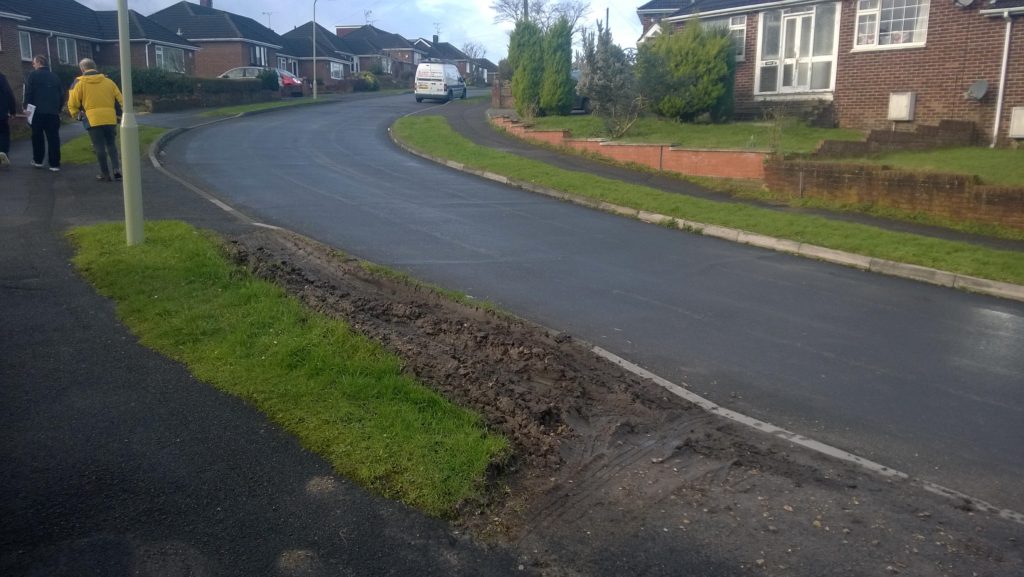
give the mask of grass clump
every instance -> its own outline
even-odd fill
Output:
[[[338,472],[387,497],[399,499],[432,515],[449,516],[460,502],[476,496],[488,466],[506,455],[507,441],[486,431],[477,415],[455,406],[403,373],[401,360],[340,322],[309,311],[275,285],[252,277],[246,270],[226,262],[216,238],[180,222],[147,222],[145,244],[126,247],[123,225],[115,224],[77,228],[68,233],[76,247],[75,266],[102,294],[115,300],[120,318],[148,346],[186,365],[196,377],[251,403],[331,463]]]
[[[88,133],[77,136],[61,145],[61,156],[62,162],[71,165],[96,163],[97,159]],[[145,156],[153,142],[157,140],[168,129],[153,126],[139,125],[140,152]],[[120,148],[120,138],[117,144]]]
[[[892,231],[866,225],[832,220],[816,216],[784,213],[742,204],[701,199],[564,169],[504,152],[477,146],[451,130],[445,119],[438,116],[412,116],[399,119],[392,128],[395,136],[409,145],[432,155],[460,162],[472,168],[504,175],[515,180],[529,182],[575,195],[678,218],[729,227],[878,258],[930,267],[962,274],[1007,282],[1024,283],[1024,259],[1019,252],[992,249],[971,244]]]

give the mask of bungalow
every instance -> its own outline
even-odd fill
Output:
[[[150,15],[150,19],[168,29],[173,30],[201,49],[196,58],[195,75],[201,77],[217,77],[229,69],[244,66],[277,67],[297,74],[299,69],[298,58],[284,49],[284,41],[281,36],[251,18],[213,8],[211,0],[201,0],[199,5],[184,0]]]
[[[820,102],[831,107],[837,124],[844,127],[900,130],[950,119],[971,121],[993,144],[1024,136],[1024,37],[1021,31],[1024,0],[682,0],[652,0],[636,9],[643,28],[641,42],[669,28],[678,28],[691,21],[727,28],[737,42],[735,98],[738,111],[781,101]]]
[[[468,79],[474,77],[475,71],[472,59],[461,50],[447,42],[440,42],[438,35],[434,35],[431,40],[420,38],[412,42],[414,46],[422,50],[426,53],[427,58],[446,61],[455,65],[463,76]]]
[[[336,27],[337,36],[343,38],[356,55],[358,62],[357,69],[392,75],[396,78],[412,77],[419,62],[427,56],[423,49],[416,47],[402,36],[384,31],[368,24],[366,25],[341,25]]]
[[[498,66],[488,59],[486,58],[476,58],[472,60],[476,76],[482,84],[489,85],[493,83],[496,77],[498,69]]]
[[[309,22],[282,35],[285,50],[296,58],[299,66],[299,75],[311,80],[315,75],[318,85],[331,89],[357,70],[358,63],[354,51],[345,40],[320,25]],[[316,26],[316,73],[314,76],[313,26]]]
[[[38,54],[46,55],[53,66],[63,65],[76,66],[79,60],[86,57],[94,59],[100,67],[119,67],[120,55],[117,16],[116,11],[95,11],[73,0],[0,0],[0,69],[7,77],[12,86],[19,86],[30,71],[32,58]],[[198,47],[137,12],[129,11],[129,30],[133,68],[160,68],[184,74],[192,73]]]

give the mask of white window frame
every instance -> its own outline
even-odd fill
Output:
[[[250,54],[251,60],[250,65],[254,66],[267,67],[267,48],[263,46],[253,45],[252,44]]]
[[[766,60],[762,57],[764,27],[767,11],[759,13],[756,48],[755,75],[753,90],[755,99],[765,99],[793,97],[829,97],[834,91],[836,83],[842,2],[832,2],[835,6],[832,55],[823,56],[812,56],[807,59],[810,63],[832,61],[828,88],[812,88],[796,91],[782,89],[782,64],[784,59],[781,53],[783,40],[780,27],[780,53],[777,58]],[[775,91],[765,92],[760,91],[763,62],[777,61],[778,71]],[[795,15],[806,12],[813,12],[816,22],[818,14],[815,5],[783,9],[777,9],[781,15],[780,26],[784,26],[786,15]]]
[[[185,61],[185,53],[184,49],[157,44],[154,46],[155,56],[155,63],[157,68],[171,72],[183,74],[186,72]],[[179,67],[179,59],[174,56],[180,55],[180,65]]]
[[[345,75],[345,68],[343,64],[339,62],[330,61],[330,75],[331,79],[336,80],[342,80]]]
[[[58,63],[66,65],[78,65],[77,41],[71,38],[63,37],[57,37],[56,39],[58,56]]]
[[[719,18],[714,18],[701,22],[704,27],[721,27],[727,30],[732,38],[736,48],[735,59],[738,63],[745,61],[746,54],[745,49],[746,35],[747,15],[739,15],[737,16],[727,16]]]
[[[854,43],[853,51],[887,50],[920,47],[926,45],[930,6],[930,0],[857,0],[853,39]],[[913,2],[918,12],[913,18],[914,30],[891,31],[891,26],[895,23],[905,23],[909,19],[905,17],[906,5]],[[902,9],[904,16],[896,18]],[[890,28],[883,32],[882,28]]]
[[[19,41],[21,57],[21,61],[30,61],[33,59],[32,42],[31,33],[27,31],[19,31]]]

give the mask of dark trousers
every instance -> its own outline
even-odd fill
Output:
[[[101,174],[110,178],[114,173],[120,173],[120,161],[116,143],[116,125],[101,125],[103,126],[90,127],[88,131],[95,154],[99,163]],[[113,172],[109,171],[112,166]]]
[[[10,152],[10,128],[8,118],[0,118],[0,151],[6,154]]]
[[[42,164],[44,157],[48,157],[50,166],[59,168],[61,164],[60,139],[59,133],[60,125],[60,117],[55,114],[43,114],[35,113],[33,118],[31,127],[32,131],[33,163]]]

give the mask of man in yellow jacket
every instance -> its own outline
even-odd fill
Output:
[[[116,84],[111,80],[97,71],[95,61],[87,58],[80,61],[81,76],[76,80],[71,89],[67,107],[72,118],[77,118],[80,111],[84,111],[85,122],[101,172],[96,178],[101,181],[121,180],[121,176],[120,161],[116,143],[116,131],[118,111],[123,108],[123,96]]]

